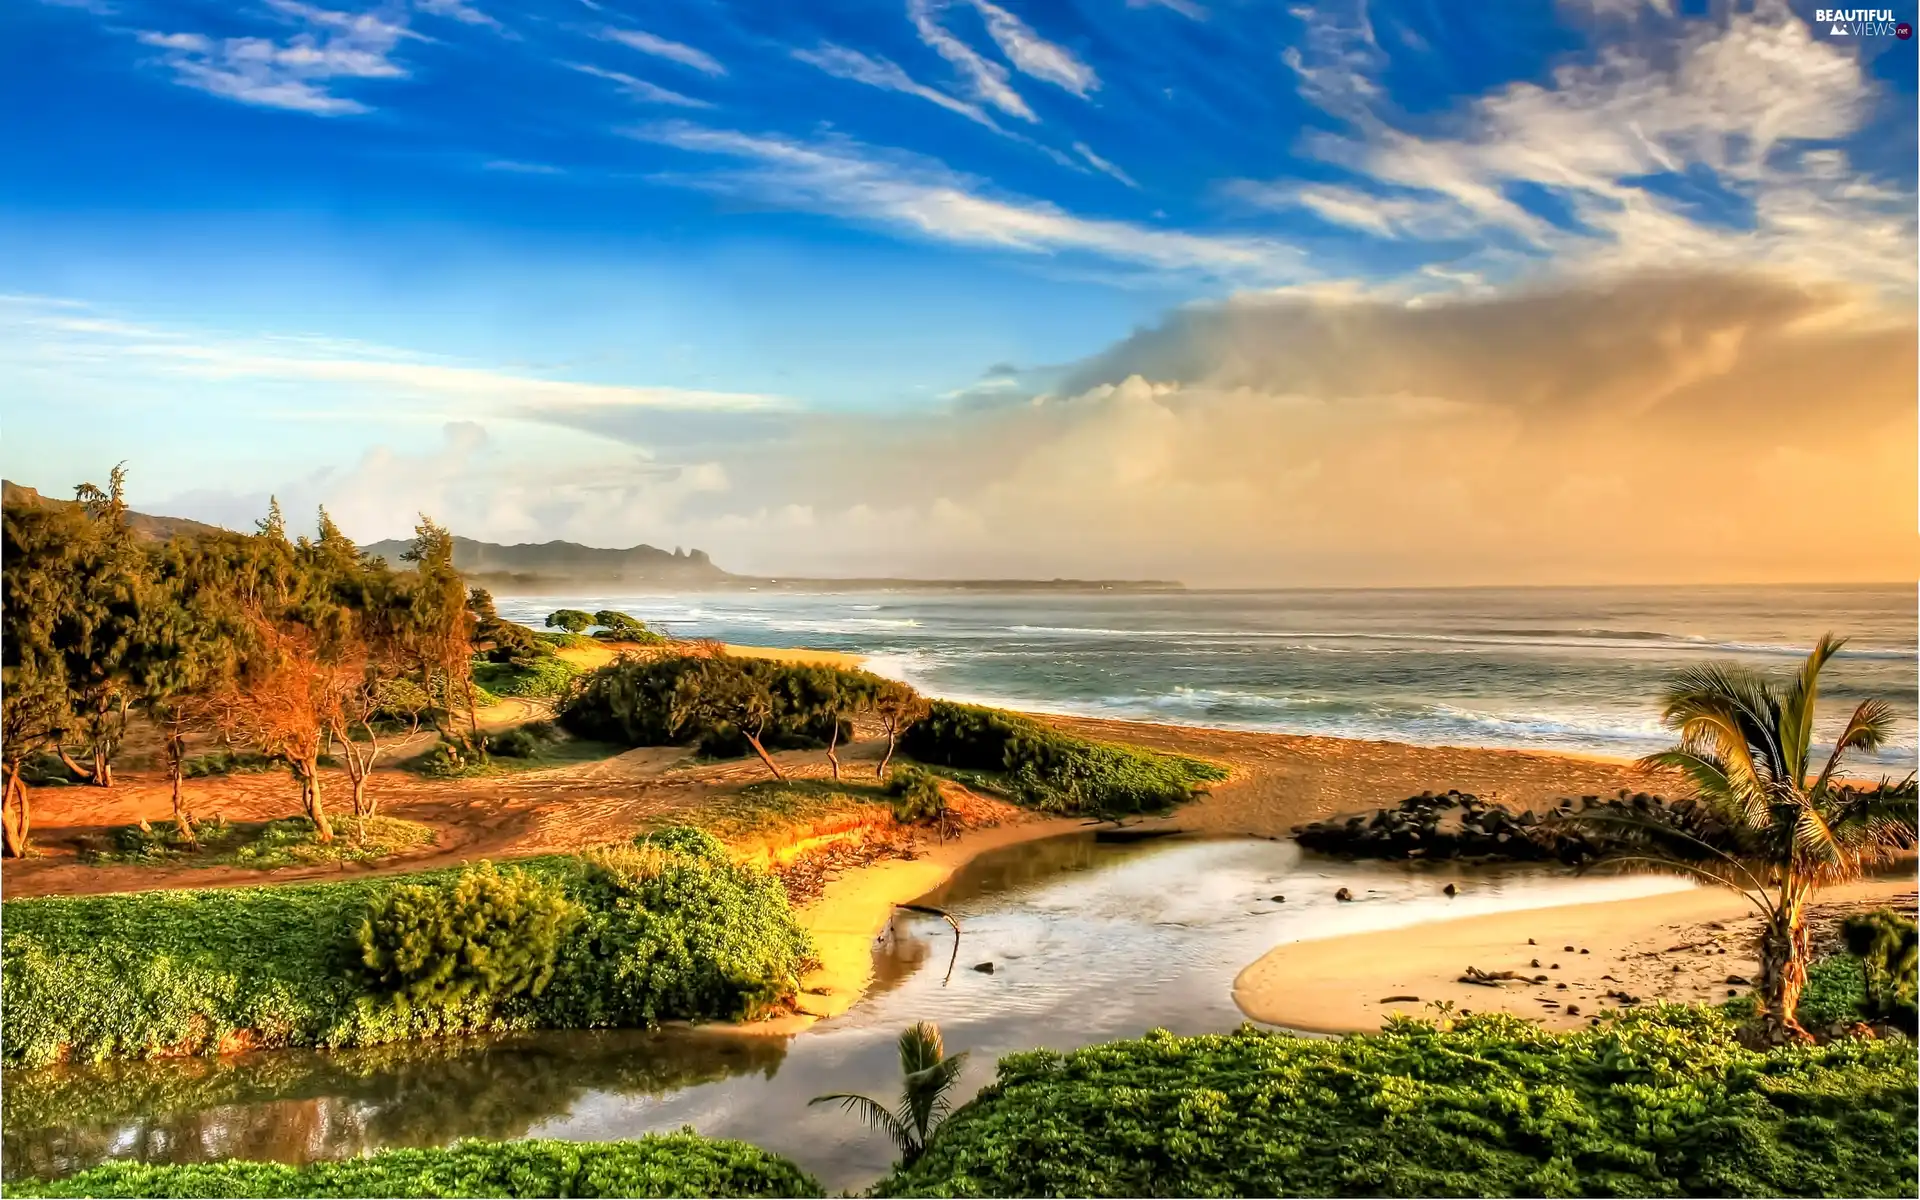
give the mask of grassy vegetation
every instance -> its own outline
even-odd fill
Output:
[[[566,692],[582,669],[557,656],[547,655],[534,658],[522,664],[500,663],[477,660],[471,665],[475,684],[494,696],[523,698],[557,698]]]
[[[402,1003],[367,976],[356,936],[376,901],[397,888],[417,884],[454,887],[461,872],[439,871],[319,884],[18,900],[6,903],[0,939],[0,1061],[10,1068],[72,1058],[90,1060],[212,1053],[224,1047],[355,1046],[455,1033],[530,1027],[640,1026],[675,1018],[703,1019],[744,1017],[792,992],[809,950],[778,881],[766,873],[732,864],[715,838],[681,828],[651,835],[646,871],[569,855],[526,860],[514,869],[556,885],[586,914],[561,947],[552,983],[540,995],[435,1006]]]
[[[241,773],[264,773],[286,768],[283,761],[265,754],[249,751],[222,750],[189,758],[182,763],[182,774],[187,778],[198,778]]]
[[[1236,1034],[1182,1038],[1162,1032],[1065,1054],[1037,1051],[1003,1057],[996,1082],[949,1119],[922,1159],[882,1181],[877,1194],[907,1196],[1162,1196],[1187,1195],[1570,1196],[1574,1195],[1911,1196],[1916,1192],[1916,1060],[1913,1042],[1860,1040],[1758,1053],[1740,1047],[1729,1018],[1715,1010],[1666,1006],[1572,1034],[1552,1034],[1505,1014],[1461,1018],[1448,1028],[1402,1019],[1380,1033],[1334,1040],[1298,1039],[1245,1028]]]
[[[1224,768],[1202,760],[1085,739],[1057,731],[1037,721],[1006,711],[934,700],[929,717],[909,727],[901,744],[904,752],[926,764],[999,776],[998,789],[1041,811],[1113,817],[1164,811],[1191,798],[1204,784],[1226,778]]]
[[[196,841],[189,843],[173,820],[152,822],[147,830],[134,825],[111,829],[99,845],[82,848],[83,861],[105,864],[157,864],[230,865],[263,868],[373,861],[409,848],[432,844],[436,834],[424,824],[378,816],[357,820],[350,817],[340,818],[332,841],[317,841],[313,823],[303,816],[264,822],[227,822],[218,817],[195,824]]]
[[[21,1197],[555,1197],[815,1197],[824,1194],[817,1182],[789,1161],[743,1142],[705,1138],[687,1132],[614,1142],[586,1143],[546,1140],[507,1142],[464,1141],[443,1149],[390,1149],[366,1157],[300,1165],[239,1161],[171,1166],[116,1163],[54,1181],[9,1182],[6,1194]]]
[[[539,641],[560,650],[596,649],[602,644],[595,639],[583,633],[575,633],[556,630],[535,632],[535,638]]]
[[[854,821],[875,820],[890,812],[890,799],[880,786],[848,781],[837,783],[818,780],[795,779],[754,784],[726,794],[716,794],[702,800],[699,810],[685,814],[684,820],[730,843],[744,842],[759,834],[829,825],[841,820]]]

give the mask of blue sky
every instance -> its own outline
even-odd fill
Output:
[[[0,13],[0,105],[32,117],[0,125],[0,398],[6,475],[56,492],[125,458],[150,504],[235,523],[270,491],[345,508],[351,532],[384,537],[430,505],[479,536],[702,542],[764,570],[841,563],[814,544],[862,548],[846,562],[883,567],[946,528],[953,563],[986,563],[980,491],[1029,435],[951,426],[973,411],[1034,402],[1166,315],[1277,296],[1400,306],[1485,301],[1642,271],[1747,272],[1847,289],[1847,304],[1885,305],[1914,287],[1915,43],[1812,26],[1813,5],[1661,2],[1280,4],[1223,0],[931,0],[774,4],[616,0],[154,3],[143,0],[19,0]],[[902,500],[898,480],[869,496],[765,467],[793,454],[858,461],[906,444],[924,458],[952,438],[996,448],[948,491]],[[1072,463],[1177,498],[1183,476],[1133,474],[1105,412],[1076,434]],[[1262,427],[1281,446],[1305,431]]]

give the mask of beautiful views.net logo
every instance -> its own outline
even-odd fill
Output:
[[[1825,26],[1828,36],[1874,37],[1897,37],[1904,41],[1912,36],[1912,26],[1905,22],[1896,22],[1892,9],[1816,9],[1814,13],[1815,26]]]

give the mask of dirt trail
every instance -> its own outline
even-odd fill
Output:
[[[7,864],[0,880],[8,897],[291,881],[421,869],[485,857],[504,858],[577,849],[630,835],[769,777],[755,758],[700,764],[683,748],[641,748],[587,761],[472,779],[432,780],[393,765],[404,754],[419,753],[431,734],[391,753],[371,783],[383,815],[421,822],[435,830],[436,844],[364,865],[259,870],[234,867],[94,866],[77,861],[80,839],[171,812],[165,776],[151,769],[123,769],[112,789],[72,786],[34,789],[35,838],[42,856]],[[1515,804],[1536,805],[1561,796],[1650,788],[1653,783],[1629,764],[1519,752],[1440,748],[1046,716],[1049,723],[1087,736],[1204,757],[1227,764],[1232,777],[1171,818],[1179,826],[1218,833],[1284,837],[1294,823],[1398,800],[1423,790],[1457,788]],[[288,816],[298,811],[294,784],[284,771],[189,780],[190,805],[195,816],[252,822]],[[839,751],[849,778],[866,778],[885,750],[882,741],[865,735]],[[826,779],[830,771],[824,751],[776,754],[789,777]],[[350,792],[344,772],[323,770],[323,791],[337,810]],[[544,705],[515,700],[513,713],[545,716]],[[509,723],[501,705],[488,717],[491,727]]]

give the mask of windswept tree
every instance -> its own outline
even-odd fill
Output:
[[[112,470],[106,489],[86,482],[75,489],[82,520],[76,524],[65,583],[66,597],[54,629],[53,643],[64,659],[72,721],[67,728],[81,737],[88,762],[75,761],[60,738],[52,745],[74,776],[98,787],[112,786],[112,763],[126,732],[129,714],[138,695],[131,677],[131,653],[142,621],[141,602],[147,558],[129,525],[124,495],[125,471],[123,464]]]
[[[329,692],[320,707],[328,738],[349,778],[353,815],[362,819],[376,814],[377,803],[369,794],[370,777],[383,750],[381,721],[396,718],[402,722],[402,741],[416,732],[423,707],[404,698],[422,693],[405,678],[413,664],[408,645],[412,614],[410,600],[393,572],[381,560],[365,557],[322,508],[318,515],[318,537],[300,540],[296,554],[308,576],[309,613],[324,613],[320,664],[326,672],[316,685]]]
[[[776,702],[764,679],[731,656],[718,655],[697,660],[693,666],[678,677],[670,704],[670,726],[676,731],[698,726],[730,728],[742,735],[776,780],[787,778],[763,745],[762,738],[775,714]]]
[[[896,748],[899,736],[905,729],[926,717],[931,710],[928,701],[907,684],[892,680],[884,680],[877,686],[871,702],[871,709],[879,719],[887,738],[887,748],[884,756],[876,769],[876,778],[884,778]]]
[[[664,640],[661,635],[653,631],[643,622],[625,613],[614,610],[600,610],[592,615],[592,624],[599,629],[593,636],[602,640],[642,644],[655,644]]]
[[[287,763],[299,785],[303,812],[313,823],[318,841],[331,841],[333,834],[323,803],[319,762],[328,733],[338,721],[341,662],[324,653],[320,638],[310,629],[297,624],[281,624],[256,613],[251,619],[250,649],[241,667],[215,702],[221,731]]]
[[[839,1103],[845,1111],[859,1113],[870,1126],[887,1134],[901,1155],[901,1167],[910,1166],[924,1155],[938,1128],[952,1108],[950,1095],[964,1066],[967,1052],[946,1056],[938,1025],[922,1021],[904,1030],[897,1041],[902,1077],[901,1103],[891,1109],[875,1099],[860,1094],[836,1093],[813,1098],[808,1104]]]
[[[1779,681],[1739,667],[1708,663],[1678,672],[1665,696],[1664,721],[1679,734],[1678,746],[1643,759],[1644,765],[1681,772],[1711,820],[1689,829],[1640,817],[1599,813],[1587,819],[1617,827],[1623,847],[1613,858],[1686,874],[1743,894],[1762,917],[1755,1015],[1758,1033],[1769,1043],[1808,1040],[1796,1017],[1809,962],[1807,907],[1815,890],[1857,880],[1866,869],[1915,844],[1916,808],[1912,787],[1859,789],[1842,784],[1842,773],[1848,753],[1878,749],[1892,733],[1896,713],[1884,700],[1866,699],[1853,710],[1823,762],[1813,754],[1814,722],[1821,672],[1844,642],[1823,636],[1794,678]]]
[[[24,776],[25,764],[57,744],[71,718],[65,658],[55,643],[71,599],[71,565],[84,530],[76,514],[35,506],[7,505],[4,512],[4,545],[0,547],[0,559],[4,559],[3,626],[0,630],[0,757],[5,758],[4,843],[7,856],[25,854],[31,831],[30,795]]]
[[[138,708],[160,736],[170,787],[172,818],[178,833],[190,845],[197,839],[182,780],[190,736],[216,729],[216,698],[237,668],[241,629],[229,562],[221,551],[224,538],[181,539],[169,543],[158,555],[155,569],[147,582],[141,622],[129,654],[129,672],[136,690]]]
[[[540,641],[533,630],[519,623],[500,618],[491,595],[486,589],[475,587],[469,591],[468,608],[474,622],[473,648],[483,653],[490,662],[526,666],[535,659],[553,654],[552,647]]]
[[[457,699],[464,699],[468,717],[468,735],[474,744],[484,747],[478,732],[476,699],[471,670],[474,620],[465,583],[454,566],[454,538],[449,532],[422,514],[414,540],[401,558],[414,566],[408,591],[409,607],[404,642],[422,674],[427,694],[439,697],[450,722]]]
[[[574,609],[560,609],[549,614],[545,621],[546,627],[559,629],[569,634],[580,635],[595,624],[592,615],[582,610]]]

